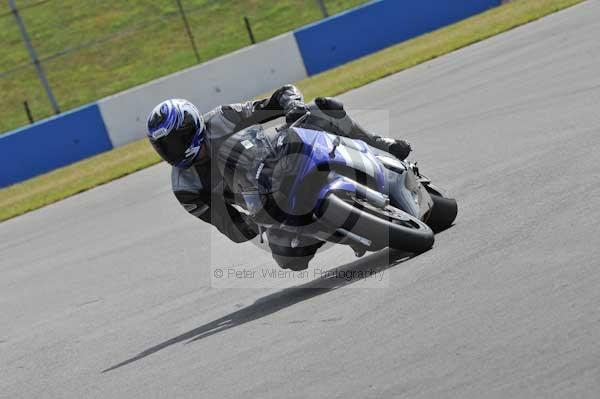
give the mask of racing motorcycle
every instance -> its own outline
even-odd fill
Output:
[[[231,146],[225,145],[218,163],[229,189],[225,198],[228,203],[247,215],[258,226],[262,242],[262,233],[269,230],[283,231],[295,237],[291,242],[292,247],[303,242],[303,238],[349,245],[359,257],[367,251],[377,251],[387,247],[414,253],[424,252],[434,245],[434,233],[450,227],[457,216],[457,202],[420,172],[416,163],[401,161],[384,151],[368,146],[365,142],[329,133],[309,124],[310,112],[290,125],[269,129],[257,124],[239,132],[231,140]]]

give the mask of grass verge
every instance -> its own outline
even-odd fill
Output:
[[[450,26],[394,46],[297,83],[309,100],[319,95],[329,96],[336,95],[440,56],[540,18],[544,16],[579,3],[584,0],[517,0]],[[152,165],[161,161],[144,139],[130,144],[0,190],[0,222],[49,204]]]

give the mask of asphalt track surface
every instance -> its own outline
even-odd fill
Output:
[[[591,1],[343,95],[349,108],[383,110],[391,114],[391,135],[410,139],[423,171],[458,196],[461,211],[454,227],[438,235],[433,250],[411,259],[388,251],[355,259],[347,248],[328,249],[316,258],[313,268],[364,271],[375,268],[387,278],[383,286],[366,279],[348,283],[321,278],[309,283],[278,282],[282,287],[222,289],[211,287],[211,270],[218,268],[260,268],[273,263],[254,243],[236,245],[217,235],[212,229],[188,216],[175,202],[169,190],[168,168],[161,164],[0,225],[0,397],[5,398],[221,398],[238,397],[281,398],[325,397],[490,398],[600,398],[600,115],[600,1]],[[386,123],[359,111],[359,119],[373,129],[385,130]]]

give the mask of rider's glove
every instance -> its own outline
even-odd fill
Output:
[[[307,107],[304,105],[294,105],[286,114],[286,123],[291,124],[293,123],[306,114],[308,111]]]
[[[389,146],[389,152],[396,157],[401,160],[405,160],[408,156],[412,149],[411,145],[407,141],[403,140],[395,140],[395,142]]]

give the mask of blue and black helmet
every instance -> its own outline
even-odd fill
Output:
[[[189,101],[182,99],[169,99],[158,104],[149,115],[147,123],[147,135],[150,142],[162,159],[174,166],[184,168],[190,167],[199,153],[204,137],[204,121],[197,108]]]

